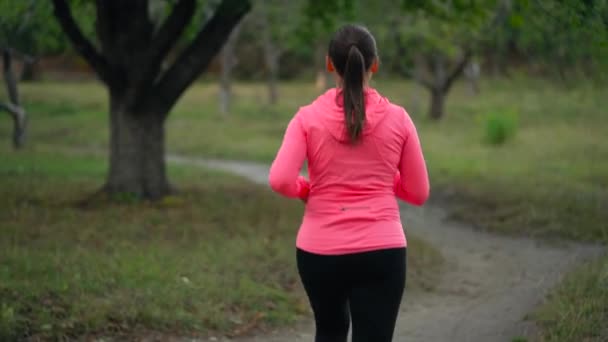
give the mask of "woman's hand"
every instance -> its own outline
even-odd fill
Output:
[[[310,190],[310,186],[309,181],[304,178],[303,176],[299,176],[297,180],[298,189],[298,198],[301,200],[305,203],[307,203]]]

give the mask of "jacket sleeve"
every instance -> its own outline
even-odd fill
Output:
[[[306,157],[306,135],[301,123],[301,119],[297,114],[290,122],[285,132],[282,144],[272,164],[269,174],[269,184],[273,191],[290,198],[299,198],[303,200],[307,199],[310,188],[309,182],[304,177],[300,176],[300,172]]]
[[[398,198],[411,204],[419,206],[423,205],[429,197],[430,188],[428,174],[421,146],[415,125],[407,113],[405,114],[406,122],[406,137],[403,146],[397,174],[395,175],[394,184],[395,193]]]

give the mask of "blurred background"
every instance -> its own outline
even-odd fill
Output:
[[[164,336],[241,336],[289,326],[310,315],[294,266],[293,245],[303,206],[277,198],[263,186],[241,177],[207,167],[209,160],[230,160],[240,172],[258,172],[272,161],[291,116],[336,82],[325,70],[325,56],[331,34],[344,22],[365,24],[376,38],[382,67],[371,83],[394,103],[404,106],[418,127],[431,178],[433,205],[447,209],[451,218],[485,231],[548,240],[608,244],[608,114],[605,104],[608,92],[608,0],[497,0],[493,1],[301,0],[0,0],[0,44],[3,74],[0,95],[0,121],[0,340],[59,340],[101,336],[132,338],[157,334]],[[565,278],[542,306],[528,317],[541,328],[540,339],[554,341],[608,341],[608,259],[604,257],[584,265]],[[409,290],[421,293],[433,291],[445,262],[438,247],[409,234],[411,247]]]

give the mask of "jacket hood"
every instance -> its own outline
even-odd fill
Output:
[[[336,140],[343,142],[350,141],[346,129],[343,102],[342,90],[338,88],[332,88],[327,91],[316,99],[312,104],[312,108],[317,112],[318,117],[323,123],[326,128]],[[386,116],[390,102],[373,88],[364,88],[365,112],[365,118],[363,132],[363,136],[371,134],[379,122]]]

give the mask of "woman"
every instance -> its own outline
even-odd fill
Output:
[[[353,326],[352,342],[378,342],[391,341],[405,284],[406,272],[406,241],[400,218],[396,197],[415,205],[422,205],[429,196],[429,185],[426,167],[415,127],[411,119],[403,108],[393,104],[368,85],[370,78],[378,69],[378,56],[374,37],[363,26],[347,25],[337,31],[329,45],[327,67],[330,72],[336,72],[337,87],[329,90],[307,106],[301,108],[288,125],[282,145],[270,169],[269,183],[273,190],[287,197],[302,199],[306,204],[305,214],[297,238],[297,260],[299,273],[314,313],[316,328],[316,342],[346,342],[351,318]],[[299,175],[305,158],[308,162],[310,181]]]

